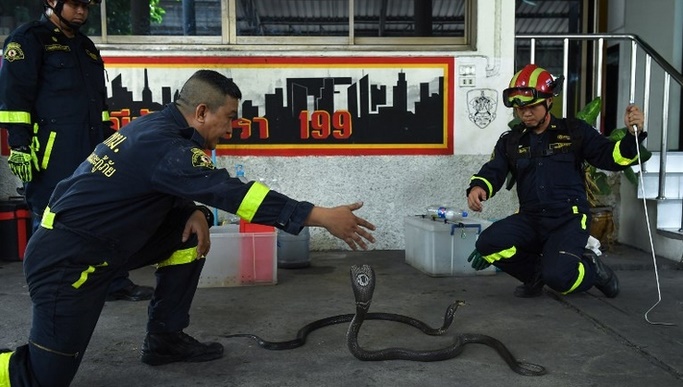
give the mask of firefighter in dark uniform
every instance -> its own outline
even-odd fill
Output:
[[[586,251],[591,219],[585,186],[582,164],[584,160],[600,169],[615,171],[622,170],[637,160],[635,130],[642,132],[644,118],[639,108],[633,104],[627,107],[624,121],[630,132],[620,141],[614,142],[603,136],[584,121],[559,119],[550,114],[553,98],[559,94],[563,77],[554,79],[549,72],[531,63],[516,73],[503,93],[503,104],[513,108],[521,123],[512,130],[504,133],[496,143],[491,159],[472,177],[467,192],[469,209],[482,211],[482,202],[494,196],[503,187],[509,172],[516,179],[519,208],[517,213],[495,222],[480,235],[476,243],[476,250],[470,257],[474,269],[482,269],[491,264],[523,282],[515,291],[517,297],[533,297],[541,295],[544,284],[563,294],[585,291],[594,286],[608,297],[616,297],[619,291],[617,275],[595,255]],[[642,133],[637,139],[642,141],[647,133]]]
[[[25,272],[33,304],[33,321],[28,344],[0,355],[0,386],[67,386],[74,377],[104,304],[108,285],[119,268],[132,269],[156,263],[157,286],[148,310],[147,332],[142,347],[142,361],[153,366],[180,361],[206,361],[222,357],[223,345],[214,342],[201,343],[182,331],[189,325],[189,310],[210,244],[208,227],[212,220],[210,211],[194,202],[205,203],[233,213],[250,222],[271,225],[295,235],[305,226],[321,226],[353,248],[367,248],[366,241],[375,241],[369,231],[375,226],[353,213],[362,203],[327,208],[292,199],[257,182],[243,182],[238,178],[231,178],[225,169],[216,169],[203,149],[214,149],[219,139],[232,131],[231,121],[235,119],[241,92],[231,80],[212,70],[199,70],[184,84],[177,101],[161,111],[137,119],[100,144],[72,176],[59,183],[42,219],[41,227],[29,242],[25,260]]]
[[[106,101],[105,74],[103,60],[93,42],[78,30],[87,20],[89,6],[101,0],[50,0],[44,2],[45,12],[41,20],[24,24],[11,33],[4,45],[2,66],[0,70],[0,126],[9,129],[8,144],[11,149],[8,161],[10,170],[24,182],[26,200],[33,214],[34,230],[38,227],[42,214],[57,183],[72,174],[79,164],[91,153],[95,146],[113,133]],[[151,298],[152,288],[135,285],[124,271],[115,281],[110,292],[110,298],[136,301]]]

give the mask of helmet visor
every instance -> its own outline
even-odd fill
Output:
[[[506,107],[523,107],[532,105],[541,102],[545,99],[553,96],[552,94],[541,92],[534,88],[524,87],[520,87],[516,88],[508,88],[503,91],[503,102]]]

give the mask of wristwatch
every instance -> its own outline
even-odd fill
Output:
[[[198,205],[200,206],[196,206],[196,210],[200,211],[205,215],[207,222],[209,226],[210,227],[214,225],[214,216],[212,211],[208,208],[204,206]]]

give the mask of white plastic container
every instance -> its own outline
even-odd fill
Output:
[[[276,231],[268,232],[258,232],[240,233],[238,225],[229,224],[222,226],[215,226],[210,229],[211,235],[211,248],[201,273],[198,288],[241,286],[246,285],[268,285],[277,283],[277,266],[276,249],[277,235]]]
[[[437,277],[446,276],[459,276],[492,275],[496,273],[495,267],[491,266],[483,270],[477,271],[473,269],[467,259],[475,248],[475,243],[481,231],[482,231],[492,223],[485,220],[470,218],[455,222],[447,222],[441,219],[434,220],[429,217],[417,216],[407,216],[404,221],[405,229],[405,255],[406,263],[431,276]]]

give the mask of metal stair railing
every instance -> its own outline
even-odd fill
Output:
[[[594,90],[595,97],[600,97],[602,93],[601,86],[603,81],[605,41],[616,41],[620,43],[630,43],[630,63],[629,100],[636,101],[636,81],[639,69],[638,64],[638,56],[639,48],[644,54],[642,101],[646,121],[645,126],[650,133],[657,130],[649,125],[650,121],[649,109],[652,99],[650,94],[652,89],[652,60],[659,67],[655,68],[663,73],[661,131],[657,133],[660,137],[659,152],[659,161],[657,197],[658,201],[666,199],[665,192],[666,187],[668,140],[670,130],[676,129],[680,126],[675,125],[673,129],[669,127],[670,84],[672,79],[678,84],[679,92],[683,89],[683,75],[679,72],[665,59],[648,44],[636,35],[630,34],[541,34],[535,35],[521,34],[516,36],[517,42],[524,41],[530,41],[530,63],[535,63],[536,51],[536,46],[539,41],[561,41],[563,45],[563,55],[562,59],[563,73],[567,76],[569,72],[569,60],[570,42],[574,41],[594,43],[593,49],[594,53],[590,70],[597,86]],[[676,235],[667,235],[679,239],[683,239],[683,224],[681,224]],[[562,98],[562,110],[563,116],[567,116],[567,98]],[[680,219],[683,223],[683,206]]]

